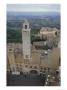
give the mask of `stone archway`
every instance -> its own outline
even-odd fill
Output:
[[[38,71],[36,70],[30,70],[30,72],[28,73],[33,74],[38,74]]]

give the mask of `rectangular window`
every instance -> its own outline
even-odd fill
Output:
[[[28,55],[26,55],[26,58],[28,58]]]

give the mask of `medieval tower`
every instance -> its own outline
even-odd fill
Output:
[[[27,20],[25,18],[25,22],[23,23],[22,34],[22,42],[23,54],[23,58],[26,60],[30,60],[31,58],[31,46],[30,33],[31,28],[30,30],[29,25],[29,24]]]

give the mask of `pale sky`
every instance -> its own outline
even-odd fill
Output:
[[[7,11],[18,12],[60,12],[60,5],[58,4],[8,4],[7,7]]]

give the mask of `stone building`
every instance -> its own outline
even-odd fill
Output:
[[[26,19],[24,23],[23,23],[22,36],[22,42],[23,54],[24,59],[29,59],[30,61],[31,57],[31,45],[30,32],[31,29],[29,28],[29,24],[27,20]]]

